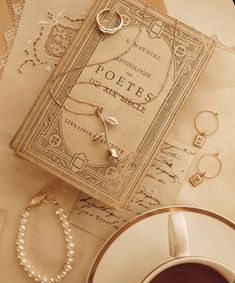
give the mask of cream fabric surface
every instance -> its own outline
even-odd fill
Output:
[[[37,28],[36,23],[45,18],[45,10],[43,6],[47,5],[47,11],[52,11],[56,16],[64,9],[69,15],[78,16],[84,11],[88,11],[93,1],[63,1],[63,8],[58,5],[58,0],[44,1],[27,1],[21,25],[26,28],[19,30],[5,73],[0,84],[0,207],[8,210],[8,216],[1,235],[0,246],[0,283],[14,283],[33,282],[19,266],[15,254],[15,241],[19,216],[22,210],[33,195],[42,187],[49,184],[61,188],[57,195],[69,214],[75,200],[78,196],[78,192],[49,174],[18,157],[9,149],[8,145],[36,97],[48,78],[48,70],[41,71],[42,66],[36,66],[33,75],[31,70],[26,68],[21,77],[16,68],[22,63],[23,51]],[[234,78],[235,68],[235,55],[231,52],[216,48],[215,52],[193,92],[178,118],[170,134],[171,137],[176,138],[181,142],[191,144],[196,131],[193,126],[193,121],[195,113],[203,109],[210,109],[218,111],[221,116],[221,125],[218,133],[209,139],[204,150],[198,152],[188,176],[194,173],[197,159],[203,151],[220,150],[223,163],[223,170],[221,175],[214,180],[205,183],[198,189],[192,188],[186,180],[178,199],[179,203],[200,205],[222,213],[226,216],[235,219],[234,202],[235,196],[233,186],[235,179],[234,170],[235,150],[233,145],[235,136],[235,121],[233,111],[235,104],[235,82]],[[45,272],[53,275],[64,262],[64,247],[62,233],[51,211],[42,206],[33,212],[27,243],[27,248],[32,259],[45,268]],[[75,267],[73,271],[64,282],[75,283],[84,283],[90,265],[103,241],[81,229],[74,229],[77,245],[77,258]],[[179,16],[184,12],[181,6]],[[197,27],[197,21],[191,24]],[[43,235],[40,231],[46,231]]]

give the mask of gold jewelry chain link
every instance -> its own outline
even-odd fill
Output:
[[[70,112],[74,114],[83,115],[94,115],[97,113],[90,113],[78,112],[70,109],[62,103],[61,103],[57,100],[53,94],[53,87],[57,79],[61,76],[65,75],[74,71],[82,68],[96,66],[100,64],[105,64],[118,59],[127,54],[133,47],[136,43],[138,39],[143,28],[144,21],[148,4],[147,5],[146,3],[145,8],[143,15],[143,19],[139,30],[135,38],[129,48],[117,56],[114,57],[106,60],[89,64],[86,64],[80,65],[76,67],[71,70],[66,71],[57,75],[55,79],[52,81],[50,90],[50,94],[53,100],[61,107]],[[167,71],[165,80],[164,80],[159,92],[149,101],[140,102],[136,102],[130,99],[126,99],[129,101],[138,105],[144,105],[150,103],[160,96],[159,95],[163,92],[168,81],[169,76],[171,67],[173,62],[173,55],[175,44],[176,33],[178,22],[178,20],[176,20],[174,30],[174,36],[173,41],[172,54],[169,66]],[[96,87],[100,87],[107,88],[111,90],[112,90],[105,85],[103,84],[97,84],[92,82],[86,81],[78,81],[73,84],[68,86],[68,90],[66,94],[68,98],[72,99],[73,100],[78,103],[81,103],[86,104],[91,106],[100,107],[100,106],[92,103],[83,101],[72,97],[70,93],[74,85],[78,84],[85,85],[95,85]],[[120,93],[116,91],[115,90],[115,94],[121,97],[125,97]]]
[[[100,84],[96,84],[88,81],[84,81],[76,82],[74,84],[67,86],[66,97],[76,102],[81,104],[85,104],[90,106],[95,107],[94,112],[88,112],[90,113],[77,111],[71,109],[59,101],[53,94],[53,90],[56,80],[60,77],[82,68],[95,66],[99,64],[105,64],[118,59],[123,56],[127,54],[133,47],[136,44],[143,29],[144,22],[148,4],[146,3],[143,15],[143,19],[137,34],[135,38],[129,48],[117,56],[109,59],[98,62],[87,64],[83,64],[72,69],[58,74],[54,80],[52,81],[51,86],[49,90],[49,93],[51,97],[56,104],[70,113],[77,115],[87,115],[85,116],[97,115],[102,123],[105,134],[107,144],[109,152],[112,158],[112,154],[114,150],[113,150],[108,137],[108,132],[106,124],[104,119],[101,114],[104,109],[102,106],[89,102],[78,99],[71,96],[70,93],[75,84],[94,85],[99,87],[108,88],[106,85]],[[173,57],[175,45],[175,41],[178,22],[176,19],[174,30],[174,35],[172,47],[172,54],[171,58],[166,75],[166,77],[157,95],[154,96],[151,101],[137,102],[131,101],[133,100],[127,99],[127,100],[138,105],[142,105],[147,104],[151,102],[157,98],[164,90],[169,78],[170,72],[171,67],[173,62]],[[120,97],[125,97],[117,91],[114,93]],[[116,152],[113,154],[116,155]]]

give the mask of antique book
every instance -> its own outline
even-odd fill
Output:
[[[180,109],[190,93],[207,63],[215,47],[213,40],[196,30],[137,0],[102,0],[95,3],[69,49],[51,76],[12,142],[11,146],[19,155],[45,169],[87,194],[115,208],[123,209],[128,203],[144,176]],[[119,24],[120,15],[124,21],[122,28],[116,33],[109,35],[102,33],[97,26],[96,16],[102,10],[107,8],[111,10],[101,15],[102,25],[109,27]],[[109,157],[114,157],[112,161]]]

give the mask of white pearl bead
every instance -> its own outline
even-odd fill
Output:
[[[69,247],[71,248],[67,248],[67,253],[70,253],[67,255],[74,257],[75,253],[75,248],[73,247]]]
[[[29,214],[24,214],[26,213],[22,214],[21,219],[28,219],[29,218]]]
[[[29,218],[29,212],[25,211],[27,212],[24,212],[22,216],[27,218],[28,216]]]
[[[60,217],[60,220],[62,224],[66,221],[64,218]]]
[[[24,266],[24,270],[27,272],[29,272],[29,271],[28,267]]]
[[[37,282],[41,281],[42,276],[39,274],[37,276],[36,274],[35,281],[37,281]]]
[[[71,271],[72,270],[72,266],[68,264],[67,264],[64,266],[64,270],[67,272]]]
[[[63,279],[64,278],[67,276],[67,272],[65,270],[61,272],[60,275]]]
[[[62,226],[64,228],[69,229],[69,223],[63,223]]]
[[[48,283],[49,281],[49,279],[45,277],[41,279],[41,282],[44,283]]]
[[[26,270],[24,271],[28,271],[27,272],[31,270],[31,265],[29,264],[25,264],[24,269]]]
[[[19,260],[24,259],[25,259],[26,255],[26,253],[24,252],[18,252],[17,256]]]
[[[22,258],[23,257],[19,254],[17,254],[17,257],[20,261]]]
[[[64,232],[66,235],[70,235],[72,231],[70,228],[66,228],[65,227]]]
[[[66,237],[66,241],[69,242],[70,241],[74,241],[74,237],[71,235],[67,235]]]
[[[67,255],[66,260],[70,258],[74,259],[75,257],[69,254],[68,253],[67,251]],[[66,261],[66,263],[67,263],[67,262]]]
[[[20,218],[20,221],[24,219],[27,219],[28,221],[29,217],[24,214],[22,214]]]
[[[26,230],[26,226],[24,225],[20,225],[19,228],[20,231],[25,231]]]
[[[23,232],[19,232],[18,234],[18,238],[20,238],[20,239],[25,237],[25,233]]]
[[[68,242],[67,247],[69,249],[71,249],[75,248],[75,243],[73,242]]]
[[[17,240],[16,244],[19,245],[23,245],[25,242],[25,240],[21,238]]]
[[[36,276],[36,272],[33,270],[32,270],[28,272],[29,277],[35,277]]]
[[[72,264],[74,262],[74,258],[70,257],[69,256],[66,260],[67,265],[68,264]]]
[[[49,281],[49,283],[55,283],[55,279],[54,278],[50,278]]]
[[[25,244],[20,241],[21,240],[25,240],[22,238],[20,239],[19,238],[16,242],[17,247],[18,246],[23,245]]]
[[[20,237],[25,237],[25,231],[21,229],[20,230],[20,226],[19,228],[18,235],[20,235]]]
[[[22,257],[25,257],[26,256],[26,252],[24,251],[21,252],[20,251],[18,255]]]
[[[26,258],[22,258],[20,261],[20,265],[25,265],[27,263],[27,259]]]
[[[16,250],[19,252],[22,251],[24,251],[24,247],[22,245],[18,245]]]
[[[27,224],[28,220],[25,218],[23,218],[20,222],[22,225]]]
[[[75,255],[75,251],[73,250],[69,250],[67,253],[68,257],[73,256]]]
[[[62,279],[60,275],[57,275],[55,279],[55,282],[58,283],[62,281]]]
[[[66,234],[65,242],[66,240],[67,244],[71,242],[71,241],[67,236]]]

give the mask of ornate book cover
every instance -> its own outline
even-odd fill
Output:
[[[178,112],[187,98],[207,63],[214,49],[214,44],[213,40],[190,27],[152,8],[137,0],[103,0],[95,3],[71,46],[42,91],[36,102],[13,140],[11,145],[19,155],[45,169],[87,194],[113,207],[121,209],[126,206],[140,183],[157,152]],[[110,8],[111,13],[105,13],[101,15],[102,23],[110,27],[118,23],[118,15],[122,16],[124,23],[120,31],[111,35],[104,34],[97,27],[96,16],[100,10]],[[114,162],[108,158],[107,148],[111,148],[118,157]]]

